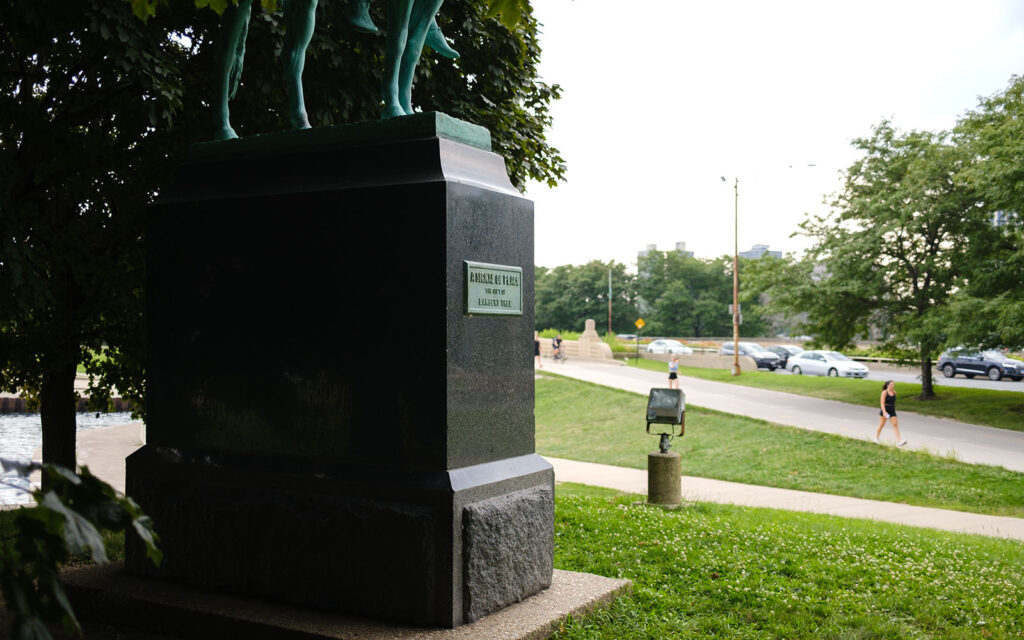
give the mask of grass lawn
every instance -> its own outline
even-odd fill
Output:
[[[827,516],[701,503],[672,511],[636,503],[643,498],[561,484],[556,487],[555,565],[559,568],[633,580],[633,593],[617,599],[611,607],[567,622],[554,637],[559,640],[709,638],[849,640],[927,638],[1019,638],[1024,636],[1024,545],[1017,542]]]
[[[567,620],[553,637],[559,640],[658,640],[675,638],[825,640],[933,638],[954,639],[984,638],[1007,639],[1024,637],[1024,543],[828,516],[700,503],[673,510],[644,505],[643,498],[598,488],[561,484],[556,486],[555,519],[555,567],[633,580],[633,592],[617,599],[609,608]],[[0,540],[10,535],[11,512],[0,511]],[[107,539],[111,559],[123,559],[123,544]]]
[[[1024,431],[1024,392],[943,386],[940,377],[934,383],[936,398],[925,401],[920,400],[921,384],[895,382],[898,399],[897,411],[910,411],[924,415],[947,418],[963,422],[1020,431]],[[783,375],[765,371],[743,371],[739,377],[732,376],[729,370],[680,366],[680,375],[808,396],[866,406],[878,407],[882,382],[871,380]],[[628,364],[661,372],[667,370],[667,364],[653,360],[637,360],[631,358]],[[1024,385],[1024,383],[1007,382],[1008,385]]]
[[[903,450],[838,436],[793,428],[687,405],[685,437],[673,440],[672,449],[682,455],[682,474],[739,482],[996,515],[1024,517],[1024,474],[992,466],[967,464],[921,452]],[[643,469],[647,468],[647,453],[657,450],[658,438],[645,433],[646,396],[544,373],[536,381],[536,450],[543,455]]]

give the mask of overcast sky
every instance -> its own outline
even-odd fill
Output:
[[[554,125],[547,137],[568,162],[567,181],[552,190],[541,184],[528,184],[527,196],[535,202],[536,264],[550,266],[612,260],[634,266],[637,252],[651,243],[665,251],[681,241],[700,258],[733,253],[733,184],[739,178],[739,251],[760,243],[785,252],[802,250],[807,240],[789,237],[806,212],[824,212],[823,196],[839,189],[839,173],[856,157],[850,143],[887,117],[900,129],[947,130],[982,97],[1004,90],[1013,74],[1024,72],[1024,4],[1018,0],[837,2],[833,1],[533,0],[534,13],[542,27],[542,79],[563,86],[563,97],[552,106]]]

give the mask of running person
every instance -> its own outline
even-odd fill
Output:
[[[678,388],[678,369],[679,365],[678,360],[679,360],[678,355],[672,355],[671,359],[668,366],[669,372],[668,381],[669,388]]]

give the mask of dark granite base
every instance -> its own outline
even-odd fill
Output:
[[[390,468],[289,462],[281,459],[208,454],[199,457],[148,445],[128,458],[128,491],[156,522],[166,560],[158,570],[150,564],[139,541],[129,536],[125,564],[135,574],[173,579],[203,588],[256,597],[268,597],[303,605],[416,624],[451,627],[476,619],[548,588],[553,567],[553,469],[542,457],[529,455],[441,473]]]
[[[533,594],[550,583],[553,531],[552,468],[534,453],[533,290],[533,205],[510,185],[503,159],[489,151],[484,130],[425,113],[396,122],[300,132],[198,146],[148,216],[147,311],[148,315],[147,446],[128,459],[126,490],[155,521],[166,559],[158,572],[149,567],[131,542],[126,568],[142,575],[159,575],[207,588],[424,625],[456,626]],[[466,276],[481,263],[519,274],[512,284]],[[483,305],[506,295],[506,285],[516,288],[518,312]]]

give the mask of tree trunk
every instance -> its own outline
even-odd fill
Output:
[[[922,400],[934,399],[935,395],[933,387],[933,378],[932,361],[930,356],[922,357],[921,364],[921,382],[922,386],[921,393],[919,397]]]
[[[76,414],[77,404],[74,392],[74,384],[77,366],[73,363],[49,369],[44,373],[40,393],[40,415],[41,419],[44,463],[61,465],[73,471],[76,470]]]

